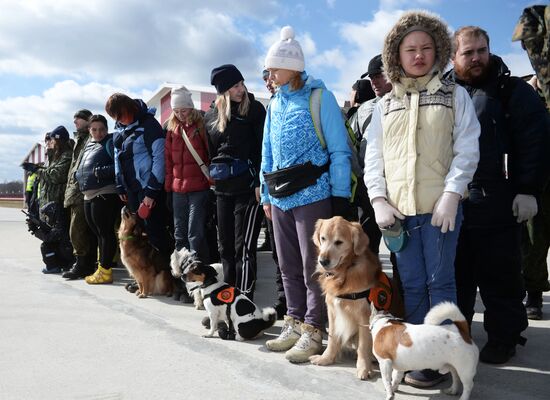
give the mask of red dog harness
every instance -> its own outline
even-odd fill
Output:
[[[388,311],[391,305],[393,290],[388,276],[380,269],[377,274],[377,285],[362,292],[338,295],[337,297],[342,299],[355,300],[363,298],[367,298],[368,303],[373,303],[377,310],[383,310]]]

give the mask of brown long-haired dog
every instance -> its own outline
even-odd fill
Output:
[[[130,212],[127,207],[123,207],[121,214],[121,222],[118,234],[121,260],[131,276],[137,281],[138,287],[136,295],[141,298],[151,295],[171,295],[174,289],[174,279],[171,275],[168,264],[164,265],[164,261],[160,254],[150,243],[145,233],[139,217],[134,213]]]
[[[356,373],[358,378],[364,380],[369,378],[373,372],[372,365],[373,356],[372,351],[372,338],[369,326],[369,320],[371,312],[368,291],[376,285],[378,275],[381,271],[381,265],[378,257],[371,252],[368,247],[369,239],[362,229],[359,223],[347,221],[341,217],[334,217],[327,220],[321,219],[317,221],[313,240],[319,251],[317,270],[319,274],[319,281],[325,295],[329,322],[329,330],[328,345],[322,355],[311,356],[310,361],[317,365],[328,365],[334,363],[343,346],[354,348],[357,353]]]

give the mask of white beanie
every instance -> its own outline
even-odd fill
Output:
[[[289,26],[286,26],[281,29],[280,37],[281,39],[271,46],[267,54],[265,61],[265,68],[267,69],[271,68],[291,70],[300,72],[304,71],[305,67],[304,56],[300,45],[298,41],[294,40],[295,35],[293,28]]]
[[[194,108],[194,104],[191,98],[191,94],[188,89],[184,86],[180,86],[171,90],[171,109],[182,108]]]

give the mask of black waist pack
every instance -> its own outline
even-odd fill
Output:
[[[265,182],[267,186],[269,194],[275,198],[281,198],[289,196],[307,187],[315,184],[320,176],[329,170],[329,162],[322,166],[317,166],[308,161],[308,162],[277,170],[273,172],[263,174]]]

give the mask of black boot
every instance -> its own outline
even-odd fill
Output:
[[[72,268],[68,271],[63,273],[61,277],[71,280],[82,279],[87,276],[92,275],[95,271],[88,261],[89,257],[81,256],[76,256],[76,261]]]
[[[542,291],[528,291],[526,303],[525,305],[527,314],[527,318],[533,320],[542,320]]]

